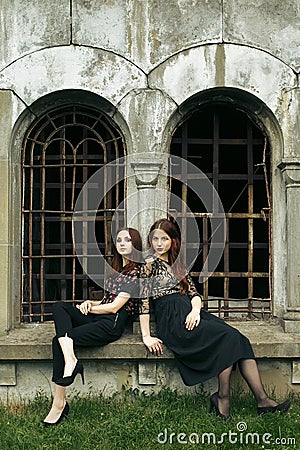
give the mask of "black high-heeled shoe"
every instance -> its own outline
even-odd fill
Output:
[[[282,403],[275,406],[261,407],[257,407],[257,411],[258,415],[262,415],[270,412],[271,413],[277,412],[283,413],[287,412],[291,404],[291,401],[288,399]]]
[[[68,415],[70,408],[69,409],[69,404],[66,402],[65,406],[61,414],[57,420],[57,421],[52,423],[50,422],[43,421],[42,423],[43,423],[45,427],[48,427],[57,425]]]
[[[71,385],[74,381],[77,374],[80,373],[81,375],[83,385],[84,383],[84,368],[81,362],[77,361],[76,365],[73,371],[71,376],[63,377],[55,381],[55,383],[61,386],[66,387]]]
[[[209,412],[215,411],[216,415],[219,417],[223,420],[230,420],[230,415],[225,415],[220,412],[218,405],[218,392],[215,392],[210,398],[210,408]]]

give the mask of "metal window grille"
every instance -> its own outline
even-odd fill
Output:
[[[123,141],[120,134],[107,116],[92,109],[74,106],[70,106],[52,111],[39,118],[28,131],[23,144],[22,167],[23,182],[22,203],[22,223],[23,231],[22,254],[22,289],[21,316],[23,322],[51,320],[51,305],[54,301],[61,300],[73,302],[89,298],[89,290],[93,284],[79,263],[75,251],[72,240],[72,216],[77,197],[83,185],[95,171],[118,158],[124,156]],[[121,180],[114,188],[109,191],[100,204],[96,217],[95,231],[100,252],[108,257],[111,253],[110,228],[112,217],[117,206],[124,199],[124,186]],[[118,209],[118,226],[123,226],[124,210]]]
[[[224,208],[227,228],[225,246],[222,258],[217,268],[204,283],[199,283],[198,287],[204,298],[204,307],[211,312],[216,313],[221,317],[233,319],[234,318],[268,319],[272,316],[271,287],[271,256],[270,241],[271,219],[271,205],[269,183],[269,149],[267,140],[258,127],[242,112],[230,107],[220,106],[213,108],[206,108],[193,113],[174,133],[171,145],[171,154],[182,157],[200,168],[206,175],[217,190]],[[198,256],[192,269],[192,275],[197,282],[210,248],[211,236],[210,220],[201,202],[183,182],[186,177],[193,178],[193,174],[177,173],[176,168],[171,166],[172,177],[170,177],[171,191],[187,203],[197,220],[201,236]],[[183,230],[188,219],[185,211],[172,210],[172,203],[169,212],[180,221]],[[189,239],[183,236],[184,241]]]

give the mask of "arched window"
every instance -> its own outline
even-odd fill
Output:
[[[51,320],[51,305],[55,300],[74,301],[88,299],[91,281],[77,260],[72,240],[72,216],[76,199],[83,185],[96,170],[124,155],[124,144],[120,133],[109,118],[101,112],[85,107],[72,105],[51,111],[36,120],[28,131],[24,140],[22,162],[23,187],[22,196],[23,233],[22,252],[22,291],[21,316],[23,322]],[[111,252],[110,226],[113,213],[124,197],[123,183],[119,182],[105,197],[101,203],[97,214],[95,228],[98,244],[103,255],[109,256]],[[123,226],[124,215],[119,208],[117,221],[119,226]],[[97,255],[95,251],[95,264],[97,264]]]
[[[224,252],[218,267],[204,283],[198,286],[204,298],[204,304],[207,309],[224,317],[269,318],[272,312],[271,295],[271,262],[270,235],[271,205],[269,183],[269,148],[266,138],[258,127],[242,112],[233,107],[225,105],[204,107],[194,112],[174,133],[171,145],[170,153],[190,161],[204,172],[216,189],[222,202],[226,216],[227,233]],[[181,182],[187,175],[183,173],[172,173],[171,191],[185,201],[196,216],[201,234],[201,242],[198,256],[191,273],[198,279],[210,247],[211,237],[210,221],[202,204],[192,191]],[[170,212],[182,221],[186,220],[184,211],[172,211],[172,204]]]

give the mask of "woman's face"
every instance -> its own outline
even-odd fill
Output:
[[[160,229],[157,229],[153,231],[152,236],[152,241],[151,239],[152,246],[156,255],[158,256],[162,256],[166,254],[169,250],[171,246],[172,242],[172,241],[168,234],[164,231]]]
[[[122,230],[117,234],[116,243],[116,248],[118,253],[122,256],[126,257],[130,256],[133,250],[133,247],[131,237],[128,231],[126,230]]]

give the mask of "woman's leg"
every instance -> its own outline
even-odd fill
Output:
[[[56,336],[53,341],[53,381],[55,382],[58,378],[70,376],[76,366],[77,360],[74,349],[73,339],[69,336],[72,336],[73,329],[90,323],[94,320],[91,315],[84,316],[77,308],[66,302],[58,302],[53,305],[53,315],[56,331]]]
[[[247,383],[252,392],[256,399],[258,406],[259,407],[276,406],[278,403],[268,397],[266,393],[262,384],[256,361],[253,359],[241,359],[238,363],[241,374]]]
[[[65,365],[64,356],[60,345],[58,341],[58,338],[55,336],[52,341],[53,366],[53,372],[52,381],[55,382],[59,379],[63,377],[64,369]]]
[[[233,366],[231,366],[219,373],[218,378],[218,406],[220,413],[224,415],[225,416],[229,416],[230,410],[230,379],[232,371]]]
[[[59,419],[66,404],[66,388],[55,384],[53,402],[52,401],[52,406],[48,414],[44,420],[45,422],[50,423],[55,423]]]
[[[90,314],[86,315],[82,314],[79,309],[78,309],[69,303],[60,301],[54,303],[52,308],[54,321],[56,332],[56,337],[62,337],[71,333],[73,328],[84,324],[89,323],[93,320]]]
[[[63,377],[66,377],[71,376],[76,365],[77,361],[74,351],[73,339],[67,336],[67,334],[63,337],[58,338],[58,341],[60,345],[63,355],[65,364],[64,368]]]
[[[80,346],[98,346],[105,345],[118,339],[121,335],[124,329],[128,316],[125,311],[120,311],[118,315],[105,315],[95,321],[89,316],[82,315],[78,309],[75,313],[70,305],[66,306],[60,301],[55,309],[55,323],[57,332],[62,333],[69,333],[71,337],[65,336],[55,336],[52,341],[53,361],[53,375],[52,380],[54,383],[66,373],[67,361],[77,359],[74,353],[73,343]],[[63,410],[66,403],[65,396],[66,392],[66,388],[55,384],[55,389],[53,403],[48,415],[45,419],[45,422],[56,422]],[[65,311],[70,311],[70,314],[65,314]],[[62,316],[59,315],[59,311],[62,311]],[[65,321],[61,320],[63,316]],[[78,317],[77,311],[80,315]]]

